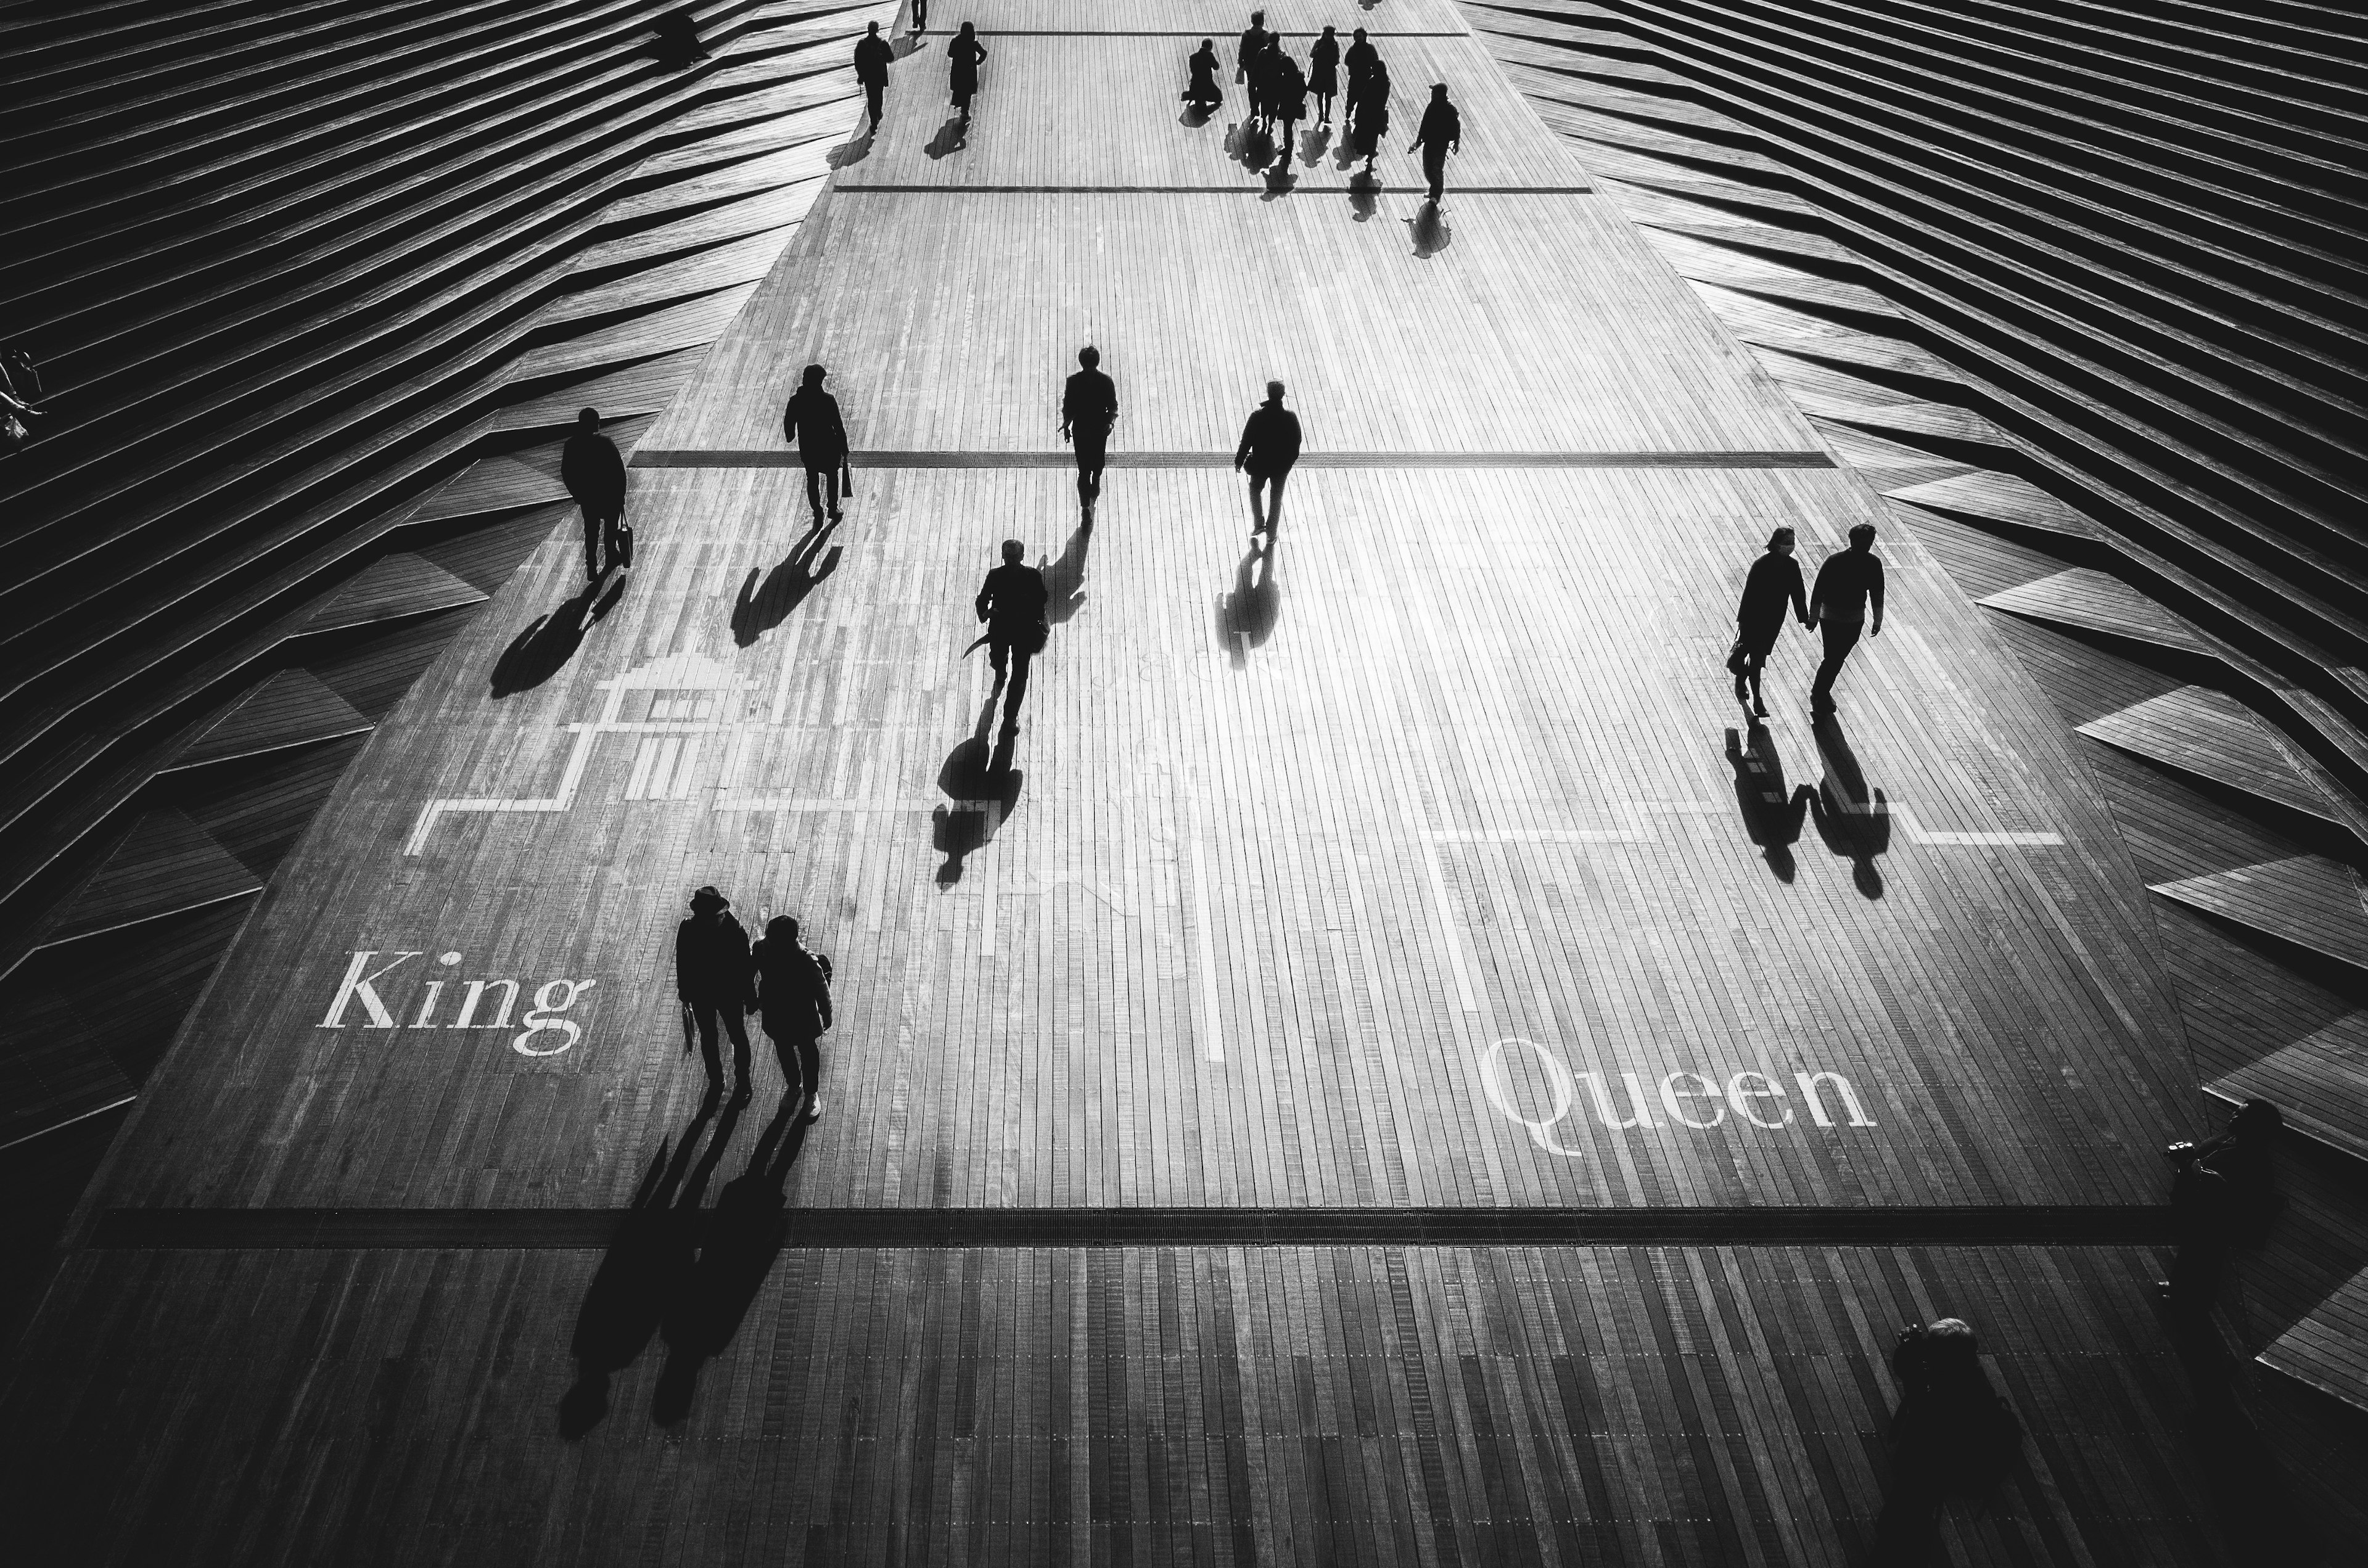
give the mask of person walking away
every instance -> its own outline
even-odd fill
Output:
[[[1461,115],[1449,99],[1447,85],[1440,83],[1432,85],[1430,101],[1426,105],[1415,142],[1408,149],[1409,153],[1421,150],[1423,166],[1428,184],[1428,199],[1435,205],[1442,197],[1445,163],[1450,151],[1460,152]]]
[[[1296,415],[1283,406],[1285,389],[1280,380],[1267,382],[1267,399],[1247,419],[1234,464],[1235,471],[1247,472],[1255,533],[1276,534],[1279,525],[1284,484],[1302,450],[1302,428]],[[1271,499],[1261,510],[1261,492],[1271,484]]]
[[[1871,552],[1876,531],[1873,524],[1861,523],[1850,528],[1848,548],[1829,555],[1819,570],[1811,597],[1810,624],[1823,629],[1824,656],[1812,684],[1812,712],[1823,715],[1836,710],[1830,692],[1846,659],[1861,637],[1880,634],[1884,610],[1884,570],[1882,561]]]
[[[1771,533],[1762,556],[1756,560],[1748,572],[1736,615],[1737,634],[1728,658],[1737,700],[1748,705],[1757,719],[1769,715],[1761,695],[1762,669],[1782,628],[1787,603],[1804,628],[1810,624],[1802,574],[1793,555],[1796,545],[1795,531],[1783,526]]]
[[[562,481],[582,510],[586,583],[598,584],[606,564],[620,564],[622,519],[627,490],[626,468],[617,447],[600,432],[600,419],[596,410],[587,407],[579,412],[576,429],[563,446]]]
[[[1274,115],[1281,128],[1278,139],[1281,149],[1278,167],[1288,171],[1292,161],[1297,126],[1306,116],[1306,86],[1297,62],[1278,47],[1269,54],[1273,63],[1272,87]]]
[[[1363,78],[1356,118],[1353,150],[1366,159],[1365,174],[1372,176],[1379,148],[1389,133],[1390,119],[1388,105],[1391,85],[1386,64],[1375,57]]]
[[[1340,48],[1334,26],[1326,25],[1312,47],[1306,79],[1308,93],[1315,98],[1320,124],[1330,124],[1334,101],[1338,90],[1338,73]]]
[[[973,23],[966,21],[962,24],[956,38],[950,42],[951,103],[966,124],[970,117],[971,104],[979,88],[979,66],[988,55],[977,40]]]
[[[868,24],[866,34],[854,45],[853,62],[857,79],[864,89],[870,129],[876,131],[882,118],[884,92],[894,52],[881,35],[880,23],[874,21]]]
[[[1265,13],[1261,10],[1252,12],[1249,25],[1240,36],[1237,46],[1236,67],[1236,85],[1245,85],[1248,82],[1250,68],[1273,38],[1264,28]]]
[[[834,396],[823,389],[827,371],[818,363],[804,368],[800,389],[785,405],[783,427],[786,439],[799,448],[804,471],[806,492],[815,528],[819,529],[825,516],[824,493],[827,494],[829,519],[837,522],[842,516],[840,506],[841,482],[848,462],[848,442],[839,407]]]
[[[1189,82],[1183,97],[1194,110],[1206,114],[1223,102],[1224,96],[1216,79],[1220,62],[1212,39],[1202,39],[1199,50],[1188,60]]]
[[[747,935],[729,908],[729,901],[712,885],[699,888],[690,900],[691,915],[678,925],[676,944],[677,995],[704,1059],[712,1092],[720,1092],[724,1083],[718,1036],[718,1023],[733,1041],[737,1084],[734,1097],[744,1102],[750,1095],[750,1051],[744,1016],[757,1007]]]
[[[1051,597],[1041,572],[1024,562],[1025,548],[1021,540],[1008,540],[1001,547],[1002,563],[989,572],[973,603],[979,619],[987,624],[991,664],[996,675],[996,687],[1004,687],[1008,668],[1008,686],[1005,693],[1003,735],[1016,733],[1019,710],[1025,696],[1032,657],[1044,647],[1050,632],[1045,612]]]
[[[1362,90],[1368,76],[1379,58],[1377,51],[1369,40],[1366,28],[1359,28],[1353,30],[1351,42],[1342,59],[1347,74],[1343,124],[1344,135],[1352,131],[1355,119],[1366,99]]]
[[[1106,456],[1107,442],[1118,415],[1118,401],[1112,379],[1099,369],[1099,349],[1089,345],[1077,351],[1080,369],[1067,378],[1063,399],[1061,434],[1073,442],[1077,468],[1077,484],[1084,527],[1091,528]]]
[[[2280,1209],[2271,1165],[2275,1135],[2283,1125],[2283,1113],[2271,1101],[2250,1097],[2232,1114],[2222,1133],[2199,1142],[2176,1142],[2163,1152],[2175,1166],[2171,1193],[2172,1222],[2177,1249],[2169,1278],[2156,1283],[2158,1296],[2183,1317],[2199,1322],[2211,1312],[2225,1277],[2231,1249],[2259,1244]]]
[[[912,19],[911,35],[916,39],[928,31],[928,0],[910,0]]]
[[[786,1079],[785,1105],[804,1098],[799,1119],[810,1122],[820,1119],[820,1036],[833,1025],[829,958],[812,952],[801,945],[799,923],[791,916],[774,916],[751,955],[763,1028],[774,1045]]]

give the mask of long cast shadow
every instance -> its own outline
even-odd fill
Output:
[[[609,1379],[636,1360],[660,1327],[672,1295],[690,1278],[696,1260],[691,1220],[742,1111],[736,1098],[716,1118],[720,1097],[712,1089],[671,1152],[662,1144],[632,1200],[629,1214],[597,1271],[581,1306],[571,1343],[578,1378],[559,1402],[560,1431],[569,1440],[582,1437],[609,1414]],[[695,1167],[692,1159],[712,1120],[714,1128]]]
[[[837,524],[826,522],[810,528],[792,548],[790,554],[759,582],[758,568],[750,568],[730,618],[734,637],[738,646],[749,647],[763,634],[780,625],[814,588],[836,569],[843,554],[843,546],[833,545],[825,555],[821,549]]]
[[[1828,851],[1852,862],[1854,885],[1868,900],[1883,898],[1886,890],[1876,859],[1890,848],[1891,823],[1888,800],[1880,789],[1871,790],[1835,714],[1821,716],[1812,727],[1825,763],[1825,777],[1810,801],[1811,817]]]
[[[620,572],[611,572],[605,594],[599,582],[591,584],[552,610],[544,613],[524,628],[500,655],[489,679],[490,696],[496,699],[540,686],[560,671],[575,653],[590,624],[606,616],[621,595],[626,575]]]
[[[1799,840],[1814,792],[1805,785],[1788,796],[1782,761],[1773,738],[1764,724],[1753,723],[1745,736],[1730,726],[1725,732],[1726,756],[1733,771],[1736,804],[1750,842],[1761,848],[1766,864],[1780,881],[1790,884],[1798,869],[1792,846]]]
[[[1047,620],[1053,625],[1064,624],[1084,608],[1086,597],[1084,584],[1092,536],[1090,529],[1082,526],[1074,530],[1059,558],[1040,562],[1040,571],[1046,584],[1048,594]]]
[[[1218,595],[1216,601],[1216,631],[1235,669],[1247,668],[1249,651],[1269,642],[1280,619],[1280,586],[1275,574],[1279,555],[1279,540],[1269,539],[1262,548],[1255,542],[1237,566],[1233,591]]]
[[[653,1403],[653,1420],[661,1426],[674,1426],[689,1415],[701,1368],[728,1347],[786,1243],[789,1227],[786,1180],[805,1145],[807,1124],[796,1118],[801,1096],[786,1093],[742,1175],[724,1186],[710,1216],[695,1264],[666,1304],[660,1331],[669,1351]]]
[[[968,121],[957,113],[946,120],[924,148],[925,154],[934,161],[942,159],[966,147]]]
[[[1440,206],[1436,202],[1426,199],[1412,217],[1406,220],[1413,244],[1413,255],[1419,259],[1430,259],[1442,252],[1452,244],[1452,231],[1446,222]]]
[[[983,705],[974,732],[951,749],[940,769],[938,784],[952,803],[937,807],[932,821],[932,847],[948,858],[936,875],[939,886],[950,886],[961,881],[965,858],[989,842],[1016,808],[1025,776],[1011,767],[1014,741],[1008,732],[999,745],[990,747],[988,738],[998,698],[991,694]]]

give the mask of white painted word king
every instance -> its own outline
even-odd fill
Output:
[[[519,1030],[507,1043],[519,1054],[531,1057],[555,1056],[571,1049],[583,1038],[580,1021],[566,1016],[598,983],[594,979],[555,978],[541,983],[525,1012],[515,1018],[523,987],[516,978],[468,979],[450,972],[462,962],[462,954],[448,950],[425,966],[413,963],[427,956],[424,950],[356,949],[317,1028]]]

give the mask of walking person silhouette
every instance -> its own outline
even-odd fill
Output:
[[[773,1042],[786,1079],[785,1106],[805,1096],[801,1119],[812,1123],[822,1116],[820,1036],[833,1024],[830,960],[802,946],[798,921],[784,915],[771,919],[751,955],[763,1028]]]
[[[1334,26],[1326,25],[1312,47],[1306,80],[1307,91],[1315,99],[1320,124],[1330,124],[1335,98],[1338,91],[1338,73],[1340,48]]]
[[[714,886],[700,887],[690,899],[691,915],[678,925],[676,941],[677,992],[685,1016],[687,1036],[694,1033],[704,1060],[712,1093],[720,1093],[724,1083],[718,1035],[718,1022],[733,1042],[737,1085],[734,1098],[744,1101],[750,1096],[750,1049],[744,1016],[757,1007],[747,936],[735,916],[729,914],[730,903]]]
[[[1288,171],[1292,162],[1297,124],[1306,116],[1306,86],[1298,63],[1278,46],[1269,51],[1269,111],[1280,128],[1277,137],[1280,152],[1276,166]]]
[[[1459,111],[1449,99],[1446,84],[1434,84],[1418,127],[1417,137],[1407,152],[1422,151],[1422,163],[1428,185],[1428,199],[1435,205],[1442,197],[1445,163],[1450,151],[1460,152],[1461,123]]]
[[[988,624],[987,640],[997,688],[1005,687],[1003,735],[1015,734],[1019,709],[1025,696],[1032,657],[1043,649],[1050,633],[1046,615],[1050,595],[1042,573],[1025,563],[1025,546],[1019,540],[1008,540],[1001,546],[1002,563],[989,572],[973,603],[979,619]]]
[[[916,39],[928,31],[928,0],[910,0],[912,19],[911,33]]]
[[[1099,349],[1088,344],[1077,352],[1080,369],[1067,378],[1063,399],[1061,434],[1073,443],[1077,469],[1077,484],[1084,527],[1091,528],[1099,494],[1108,438],[1118,415],[1118,400],[1112,379],[1099,369]]]
[[[623,550],[620,533],[627,490],[626,468],[617,448],[600,430],[600,417],[593,408],[580,410],[576,428],[564,444],[562,460],[562,481],[582,509],[586,582],[597,584],[602,575],[604,547],[610,564],[620,564]]]
[[[889,68],[894,59],[894,51],[881,35],[880,23],[873,21],[867,25],[866,34],[854,45],[853,62],[856,75],[864,91],[870,129],[876,130],[882,119]]]
[[[1849,529],[1849,547],[1828,556],[1820,568],[1810,600],[1809,623],[1823,630],[1823,657],[1812,687],[1812,711],[1820,715],[1836,710],[1830,692],[1846,659],[1862,636],[1879,636],[1884,612],[1884,565],[1871,551],[1877,532],[1872,524],[1861,523]]]
[[[951,103],[966,124],[970,117],[972,101],[979,88],[979,66],[988,55],[977,40],[973,24],[966,21],[962,24],[957,36],[947,47],[951,62]]]
[[[1379,149],[1390,130],[1388,100],[1392,85],[1386,65],[1377,57],[1372,60],[1359,86],[1352,150],[1366,160],[1365,175],[1372,176]]]
[[[1369,40],[1366,28],[1360,28],[1353,29],[1352,40],[1342,59],[1347,74],[1343,119],[1344,135],[1352,131],[1365,101],[1364,88],[1367,79],[1379,58],[1377,50]]]
[[[827,490],[829,519],[835,522],[841,517],[842,481],[848,478],[848,442],[837,401],[823,388],[827,372],[819,363],[804,367],[800,390],[787,401],[782,428],[788,440],[799,448],[804,471],[806,493],[815,527],[819,528],[825,517],[823,491]]]
[[[1283,406],[1284,386],[1279,380],[1267,382],[1267,399],[1247,419],[1234,464],[1235,471],[1247,472],[1255,533],[1274,535],[1279,526],[1284,484],[1300,454],[1303,432],[1297,415]],[[1261,493],[1271,485],[1271,501],[1261,510]]]
[[[1787,526],[1773,530],[1763,553],[1749,569],[1736,615],[1737,633],[1726,664],[1734,675],[1736,697],[1759,719],[1769,715],[1761,695],[1761,673],[1782,627],[1788,603],[1804,629],[1812,624],[1799,566],[1793,556],[1796,532]]]

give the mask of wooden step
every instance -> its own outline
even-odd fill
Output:
[[[2254,1096],[2278,1104],[2289,1131],[2319,1140],[2348,1153],[2368,1160],[2368,1013],[2353,1012],[2306,1037],[2205,1085],[2209,1092],[2235,1105]]]
[[[2368,976],[2368,912],[2362,911],[2359,876],[2341,863],[2314,856],[2303,856],[2152,886],[2152,892],[2215,917],[2338,962],[2362,976]]]
[[[45,944],[67,941],[215,903],[248,897],[262,891],[263,881],[181,811],[165,807],[142,813],[122,842],[90,879],[41,925],[40,938]]]
[[[273,674],[240,700],[217,722],[175,754],[171,767],[184,768],[255,756],[271,751],[307,745],[339,736],[368,733],[373,724],[304,667],[292,667]]]
[[[1887,498],[1987,527],[2076,540],[2095,541],[2100,530],[2081,513],[2017,475],[1978,469],[1958,476],[1884,491]]]
[[[2086,568],[2071,568],[2032,584],[1990,596],[1979,601],[1990,608],[2045,622],[2189,653],[2208,653],[2211,646],[2189,624],[2138,590],[2107,574]]]
[[[405,552],[388,555],[372,563],[331,597],[302,625],[302,633],[315,635],[372,622],[411,617],[486,601],[487,594],[418,556]]]
[[[2341,808],[2308,766],[2290,753],[2280,736],[2243,704],[2223,693],[2191,685],[2078,726],[2080,733],[2136,756],[2316,819],[2348,835],[2355,831],[2354,814]]]
[[[2368,1269],[2352,1276],[2307,1316],[2294,1324],[2256,1358],[2260,1364],[2362,1410],[2368,1411]]]

